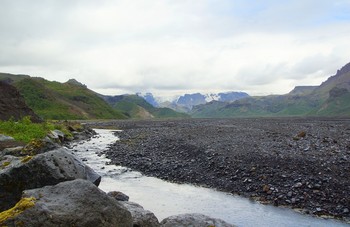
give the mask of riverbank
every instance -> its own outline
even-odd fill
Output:
[[[348,195],[350,188],[350,129],[348,120],[296,119],[229,119],[225,120],[187,120],[165,121],[123,121],[104,123],[102,124],[124,130],[117,135],[122,139],[113,145],[106,153],[107,157],[111,159],[113,164],[125,166],[138,170],[149,176],[154,176],[171,181],[201,185],[253,198],[262,202],[299,209],[306,213],[322,216],[331,216],[345,220],[349,220],[350,199]]]

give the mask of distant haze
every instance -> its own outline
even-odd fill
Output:
[[[229,91],[244,91],[251,95],[281,94],[289,92],[295,85],[318,85],[350,60],[350,0],[289,0],[283,1],[205,0],[199,1],[177,0],[123,0],[107,1],[79,0],[75,1],[61,0],[39,0],[35,1],[17,0],[2,0],[0,4],[1,17],[0,24],[0,72],[27,74],[61,82],[74,78],[100,93],[114,95],[127,93],[150,92],[158,96],[170,96],[188,93],[215,93]]]

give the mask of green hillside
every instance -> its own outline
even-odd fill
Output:
[[[332,76],[326,81],[319,86],[299,86],[289,93],[285,95],[279,95],[256,97],[251,97],[238,100],[232,103],[217,102],[213,102],[201,105],[195,106],[190,113],[192,117],[203,118],[207,117],[212,118],[219,117],[223,118],[230,117],[279,117],[302,116],[333,116],[350,117],[350,63],[349,63],[337,71],[336,75]]]
[[[106,101],[116,109],[120,110],[126,115],[131,118],[136,119],[141,119],[162,118],[187,118],[190,116],[183,113],[179,113],[169,108],[158,108],[154,107],[142,98],[136,95],[121,95],[119,96],[102,96]]]
[[[71,81],[65,83],[61,83],[53,81],[49,81],[42,78],[31,77],[24,75],[17,75],[2,73],[0,75],[0,80],[3,80],[13,84],[18,90],[24,98],[28,106],[33,109],[36,114],[45,119],[118,119],[127,118],[122,113],[112,108],[101,98],[94,92],[90,90],[85,86]]]
[[[0,73],[0,81],[4,81],[8,83],[11,83],[19,81],[26,78],[30,78],[31,77],[27,75],[17,74],[19,75],[14,74],[4,73]]]

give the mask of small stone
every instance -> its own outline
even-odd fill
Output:
[[[287,197],[292,197],[293,193],[291,191],[287,193]]]
[[[344,214],[348,214],[349,213],[349,209],[348,208],[344,208],[343,212]]]
[[[263,185],[263,190],[266,194],[270,189],[271,188],[267,185]]]
[[[295,188],[300,188],[302,185],[302,183],[300,182],[298,182],[292,186]]]
[[[313,188],[316,189],[320,189],[321,187],[321,185],[319,184],[315,184]]]
[[[296,203],[296,199],[294,198],[292,198],[291,201],[292,204],[295,204]]]
[[[302,138],[306,136],[306,132],[304,131],[300,131],[302,132],[299,132],[297,136],[300,138]]]
[[[129,196],[128,196],[121,192],[117,191],[110,191],[112,192],[108,192],[107,195],[119,201],[129,201]]]
[[[316,209],[317,212],[321,212],[322,210],[322,208],[318,207]]]

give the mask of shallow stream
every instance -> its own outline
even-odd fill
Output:
[[[184,213],[200,213],[208,215],[212,217],[219,218],[238,226],[306,226],[328,227],[331,226],[350,226],[349,224],[344,223],[334,220],[329,220],[298,213],[291,209],[276,207],[269,205],[264,205],[245,198],[207,188],[199,187],[187,184],[177,184],[168,182],[152,177],[145,176],[140,173],[121,166],[107,165],[110,160],[99,154],[100,151],[104,150],[118,139],[111,130],[95,129],[98,135],[90,140],[73,144],[71,149],[77,157],[78,157],[102,176],[102,180],[99,188],[105,191],[120,191],[126,194],[130,197],[130,201],[135,202],[141,205],[146,209],[152,211],[160,221],[169,216]]]

